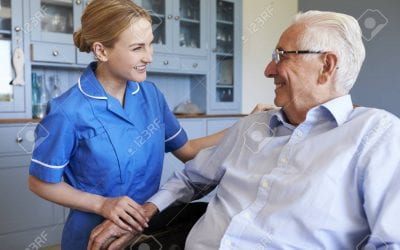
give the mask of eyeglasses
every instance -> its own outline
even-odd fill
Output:
[[[287,51],[279,49],[275,49],[272,54],[272,58],[277,65],[279,63],[281,59],[280,57],[284,55],[285,54],[319,54],[326,53],[323,51],[319,51],[305,50]]]

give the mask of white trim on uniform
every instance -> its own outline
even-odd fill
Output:
[[[107,97],[105,96],[94,96],[90,95],[83,91],[82,86],[81,88],[80,76],[78,79],[78,87],[81,92],[85,95],[91,98],[105,100],[107,100]]]
[[[171,140],[172,140],[179,135],[182,130],[182,127],[180,127],[179,131],[177,133],[170,137],[165,140],[165,142],[167,142]]]
[[[31,161],[36,163],[45,167],[56,169],[60,169],[65,167],[69,162],[69,161],[62,165],[57,166],[55,165],[50,165],[42,162],[38,160],[32,158]]]

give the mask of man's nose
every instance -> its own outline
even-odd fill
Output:
[[[265,77],[269,78],[273,78],[276,74],[276,64],[272,59],[267,65],[264,71],[264,73]]]

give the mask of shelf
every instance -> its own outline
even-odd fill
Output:
[[[11,31],[9,30],[0,30],[0,35],[5,35],[10,36],[11,35]]]
[[[219,20],[217,20],[217,23],[220,24],[229,25],[233,26],[235,24],[231,21]]]
[[[200,20],[192,19],[185,18],[181,18],[180,20],[181,22],[185,22],[197,24],[200,24]]]
[[[225,84],[219,83],[217,82],[216,86],[219,88],[234,88],[233,84]]]

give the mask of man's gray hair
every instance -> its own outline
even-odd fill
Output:
[[[363,62],[365,58],[365,49],[362,40],[362,32],[357,20],[353,17],[342,13],[318,11],[308,11],[304,13],[298,13],[294,18],[293,24],[305,25],[304,33],[300,37],[298,43],[299,49],[310,50],[332,51],[338,56],[338,69],[334,79],[337,91],[343,94],[347,94],[353,86],[358,76]]]

